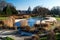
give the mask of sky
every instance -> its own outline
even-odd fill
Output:
[[[29,6],[30,8],[31,6],[31,10],[33,10],[34,7],[38,6],[45,7],[49,9],[50,9],[55,6],[60,6],[60,0],[6,0],[6,2],[11,3],[15,6],[17,10],[27,10]]]

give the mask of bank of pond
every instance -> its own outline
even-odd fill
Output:
[[[15,21],[14,24],[13,23],[14,20],[12,20],[12,18],[6,21],[5,20],[6,24],[8,24],[9,25],[9,23],[11,24],[10,26],[14,25],[14,27],[17,27],[17,30],[18,30],[19,34],[21,34],[21,35],[27,35],[27,36],[31,36],[32,34],[37,33],[39,30],[36,30],[36,27],[34,25],[36,24],[39,24],[40,27],[40,22],[41,22],[41,20],[44,20],[44,18],[40,18],[38,17],[37,18],[35,17],[35,18],[28,18],[28,19],[15,19]],[[48,20],[48,21],[51,21],[51,20]],[[43,23],[46,23],[43,21]],[[5,24],[4,26],[6,26]],[[54,21],[56,21],[54,20]],[[8,22],[8,21],[10,21]],[[23,27],[21,28],[21,27]],[[13,18],[14,19],[14,18]],[[23,29],[23,30],[22,30]],[[33,30],[34,30],[34,31]],[[33,31],[33,32],[32,31]]]
[[[18,30],[21,35],[25,35],[26,36],[27,35],[27,36],[30,36],[39,32],[39,30],[36,30],[36,28],[35,28],[35,31],[33,27],[35,27],[35,24],[39,24],[38,26],[40,26],[40,22],[41,22],[41,20],[47,20],[43,18],[40,18],[38,17],[38,18],[29,18],[27,21],[25,19],[23,19],[24,21],[21,23],[21,21],[18,21],[22,19],[16,19],[16,23],[15,23],[15,26],[20,27],[20,28],[18,28]],[[23,27],[27,25],[28,27],[26,32],[26,28],[24,32],[24,29],[22,30],[22,28],[21,27]],[[42,24],[44,25],[47,26],[45,25],[46,24],[44,21],[43,23],[45,23],[45,24]],[[31,27],[32,31],[29,30]],[[23,25],[25,25],[23,26]],[[28,24],[27,23],[28,23]],[[36,25],[37,26],[37,25]],[[44,29],[43,29],[44,30]],[[29,30],[29,31],[28,30]],[[34,30],[34,31],[33,30]],[[33,32],[32,32],[33,31]]]

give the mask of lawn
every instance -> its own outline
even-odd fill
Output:
[[[56,40],[60,40],[60,33],[56,33]],[[40,40],[47,40],[47,36],[45,37],[40,38]]]
[[[4,20],[8,18],[9,17],[0,17],[0,20]],[[60,21],[60,17],[55,17],[56,19]]]
[[[54,17],[59,21],[60,21],[60,17]]]
[[[0,17],[0,20],[5,20],[9,17]]]

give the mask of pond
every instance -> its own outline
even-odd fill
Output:
[[[36,21],[38,20],[38,22],[39,22],[42,20],[40,19],[45,20],[43,21],[41,22],[46,23],[44,21],[46,21],[46,20],[49,21],[53,22],[57,22],[57,20],[53,17],[49,17],[41,18],[37,17],[39,18],[30,18],[28,19],[28,23],[30,27],[33,27]],[[30,36],[34,33],[22,31],[21,28],[19,29],[18,30],[21,35],[25,35],[26,37],[26,35]],[[20,18],[18,21],[19,22],[17,22],[14,24],[18,27],[20,27],[20,21],[19,23]],[[37,30],[36,30],[37,33],[39,31]],[[35,30],[34,32],[35,34]]]
[[[29,18],[28,21],[29,26],[32,27],[33,27],[36,21],[41,19],[39,18]],[[21,29],[19,28],[18,31],[20,35],[25,36],[31,36],[33,34],[30,32],[21,31]],[[20,27],[20,20],[19,22],[20,19],[17,20],[19,21],[15,23],[15,26]]]
[[[29,18],[28,21],[28,25],[31,27],[35,26],[34,25],[37,20],[40,20],[40,18]],[[21,19],[16,19],[19,21],[15,23],[15,26],[20,27],[20,21],[19,20]]]

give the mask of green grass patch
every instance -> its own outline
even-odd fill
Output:
[[[8,37],[6,37],[1,40],[13,40],[15,39]]]
[[[56,19],[60,21],[60,17],[55,17]]]
[[[56,33],[56,40],[60,40],[60,33]],[[47,36],[45,37],[40,38],[40,40],[47,40]]]
[[[60,40],[60,33],[57,33],[56,36],[56,40]]]
[[[0,20],[5,20],[9,17],[0,17]]]
[[[44,38],[40,38],[40,40],[47,40],[47,37],[42,37]]]

